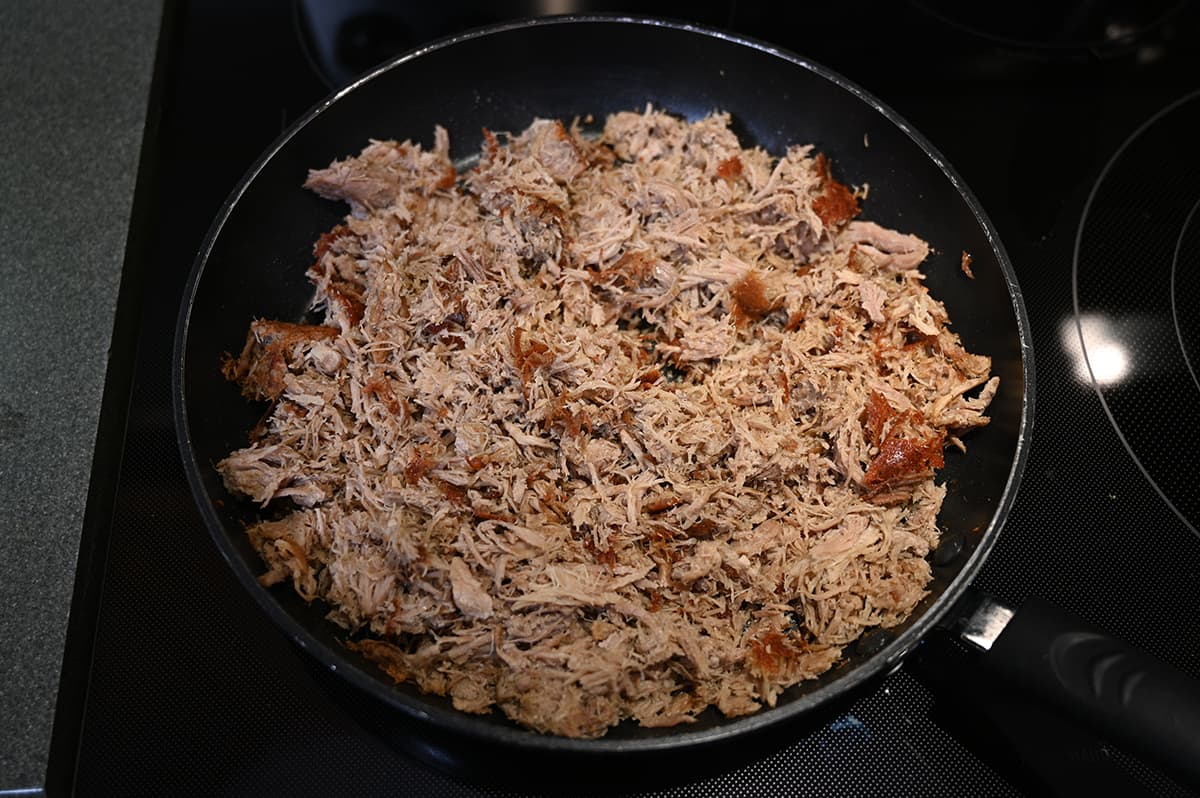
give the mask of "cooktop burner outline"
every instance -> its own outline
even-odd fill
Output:
[[[1089,324],[1105,317],[1084,308],[1080,294],[1080,257],[1089,218],[1106,181],[1133,145],[1157,124],[1190,102],[1200,102],[1200,91],[1195,91],[1180,98],[1155,113],[1124,140],[1105,164],[1089,193],[1077,227],[1071,263],[1071,281],[1075,328],[1082,357],[1103,410],[1123,446],[1137,467],[1160,498],[1192,533],[1200,537],[1200,529],[1171,496],[1138,453],[1118,418],[1105,392],[1115,382],[1104,379],[1103,341],[1097,341],[1095,335],[1089,336]],[[1174,269],[1179,252],[1200,201],[1193,201],[1172,247],[1170,285],[1171,293],[1170,302],[1175,334],[1192,380],[1196,381],[1179,329],[1174,296]],[[1150,213],[1144,211],[1147,221]],[[1114,327],[1120,326],[1114,318]]]
[[[1189,347],[1183,333],[1180,317],[1177,287],[1180,274],[1194,274],[1194,269],[1190,272],[1178,269],[1180,256],[1184,249],[1184,244],[1189,240],[1187,235],[1191,232],[1193,238],[1200,238],[1200,216],[1196,215],[1200,207],[1199,199],[1189,212],[1177,241],[1175,251],[1172,259],[1170,281],[1170,294],[1172,317],[1178,342],[1188,371],[1197,387],[1200,391],[1200,378],[1189,354]],[[1200,241],[1198,241],[1194,251],[1200,254]],[[1200,262],[1194,265],[1200,266]]]

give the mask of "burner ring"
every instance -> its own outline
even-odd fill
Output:
[[[1200,391],[1200,380],[1190,352],[1200,352],[1200,328],[1195,311],[1200,302],[1200,286],[1197,282],[1200,265],[1200,217],[1197,213],[1200,208],[1200,201],[1196,202],[1188,216],[1178,240],[1171,266],[1171,309],[1176,334],[1188,371]],[[1178,265],[1182,256],[1194,268],[1180,270]],[[1180,295],[1188,296],[1192,301],[1183,304]],[[1187,310],[1184,314],[1180,312],[1181,306]]]
[[[1162,110],[1133,132],[1105,165],[1086,202],[1076,235],[1072,269],[1075,332],[1086,367],[1086,375],[1123,446],[1155,491],[1192,532],[1200,537],[1200,489],[1194,476],[1200,472],[1200,384],[1189,353],[1200,353],[1200,332],[1194,309],[1200,302],[1200,160],[1193,143],[1200,138],[1200,92],[1192,93]]]

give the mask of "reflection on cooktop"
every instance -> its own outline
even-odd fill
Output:
[[[1195,533],[1200,522],[1200,495],[1194,477],[1200,467],[1200,386],[1195,377],[1197,280],[1194,266],[1200,262],[1200,237],[1195,214],[1200,197],[1200,156],[1194,144],[1200,137],[1200,92],[1169,106],[1138,129],[1122,146],[1106,166],[1089,199],[1078,232],[1074,262],[1075,320],[1081,371],[1092,379],[1109,416],[1134,460],[1159,493]]]
[[[1098,2],[1040,2],[1036,1],[962,3],[943,0],[914,0],[914,5],[955,27],[976,36],[1011,47],[1047,52],[1086,50],[1103,55],[1116,55],[1136,46],[1143,49],[1142,58],[1153,53],[1155,35],[1171,33],[1162,29],[1188,4],[1187,0],[1153,0],[1149,3],[1130,0],[1109,0]]]
[[[628,13],[686,19],[704,24],[717,26],[728,23],[737,4],[728,0],[642,0],[638,2],[609,2],[605,0],[460,0],[450,3],[400,3],[387,0],[298,0],[296,18],[300,41],[311,67],[330,88],[342,85],[388,58],[409,49],[440,38],[482,26],[529,17],[563,14]]]

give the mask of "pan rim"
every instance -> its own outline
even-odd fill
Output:
[[[992,549],[1015,500],[1031,445],[1034,403],[1034,363],[1029,322],[1013,268],[999,236],[976,197],[938,150],[890,107],[839,73],[776,45],[709,26],[657,17],[617,14],[587,14],[535,18],[490,25],[439,39],[390,59],[319,101],[278,137],[249,168],[226,199],[205,236],[194,261],[183,292],[175,330],[171,386],[176,436],[188,481],[198,511],[223,558],[276,627],[301,648],[352,685],[411,718],[459,736],[550,753],[622,754],[693,749],[778,725],[808,714],[896,668],[907,654],[955,604],[973,580]],[[879,113],[911,139],[950,182],[972,212],[1000,265],[1016,319],[1022,362],[1023,387],[1020,425],[1008,478],[982,538],[945,590],[884,648],[850,670],[780,706],[763,708],[751,715],[725,720],[710,728],[673,727],[669,732],[647,737],[604,737],[584,740],[540,734],[510,723],[490,723],[448,705],[418,707],[380,678],[314,636],[257,581],[257,577],[235,549],[207,491],[193,446],[184,389],[187,345],[193,307],[208,259],[235,206],[266,165],[307,125],[363,85],[426,54],[478,38],[500,35],[510,31],[562,25],[594,24],[665,28],[749,48],[788,62],[840,87]]]

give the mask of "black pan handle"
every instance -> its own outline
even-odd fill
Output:
[[[1130,645],[1095,630],[1063,610],[1036,598],[1028,601],[1015,612],[988,598],[983,598],[958,632],[965,640],[984,650],[983,663],[989,668],[1089,725],[1098,735],[1162,768],[1165,773],[1200,787],[1200,681]]]

